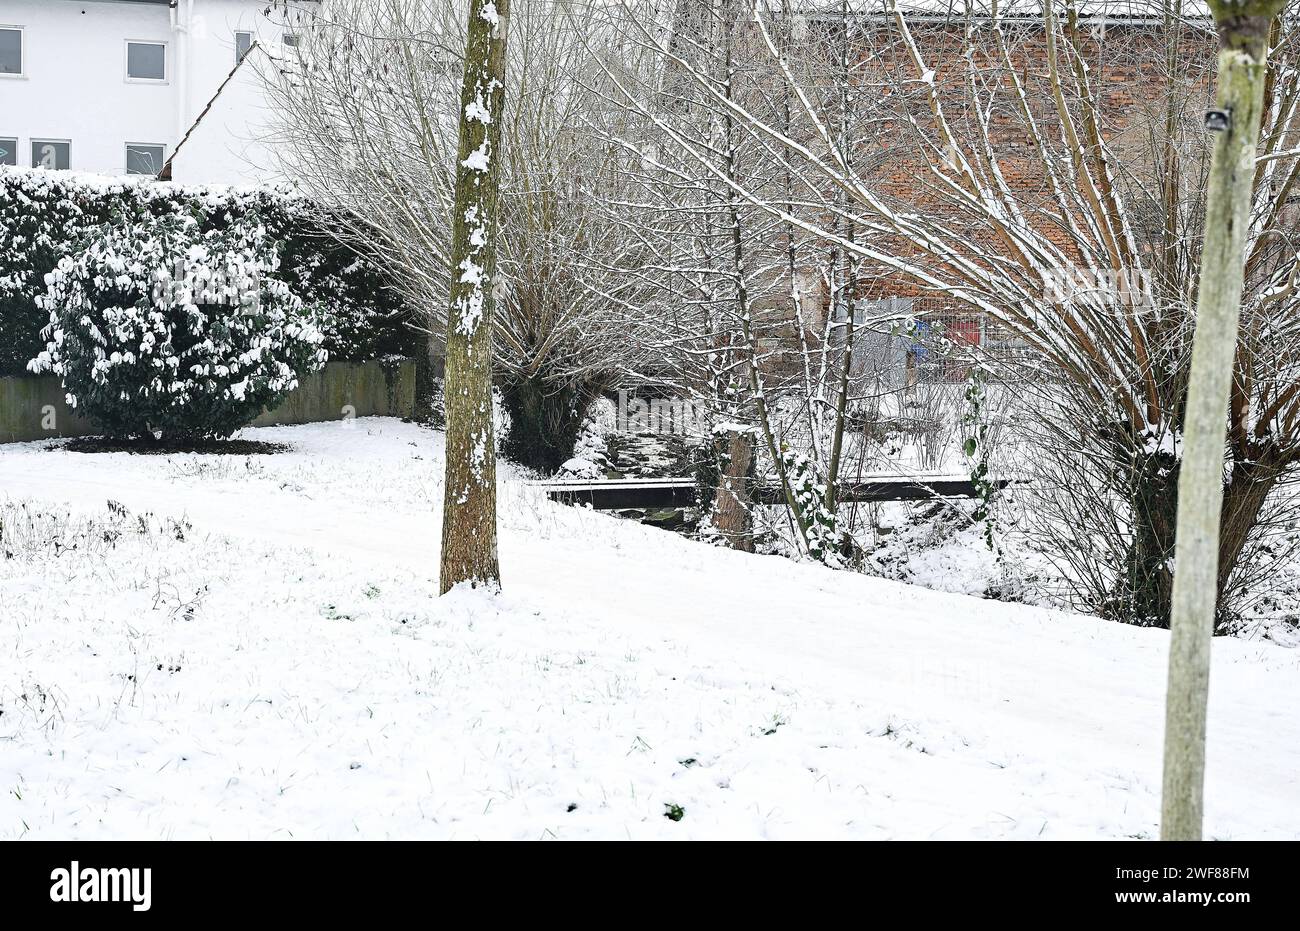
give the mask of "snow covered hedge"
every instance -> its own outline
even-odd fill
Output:
[[[0,376],[22,374],[45,343],[39,334],[49,317],[36,303],[46,289],[45,279],[64,257],[76,255],[105,222],[148,224],[177,216],[193,216],[202,232],[224,231],[254,213],[279,255],[279,276],[305,304],[321,307],[320,327],[331,359],[355,361],[414,354],[417,334],[404,324],[400,300],[389,290],[381,270],[359,259],[328,236],[325,221],[308,201],[286,189],[258,190],[166,184],[133,179],[0,167]]]
[[[164,438],[189,440],[227,437],[279,402],[298,385],[298,374],[318,368],[327,358],[315,308],[306,307],[285,282],[273,276],[280,264],[277,245],[253,212],[224,228],[206,231],[196,216],[138,217],[128,221],[105,224],[47,276],[48,293],[37,301],[49,314],[45,347],[30,363],[31,370],[61,376],[69,405],[115,437],[144,436],[160,430]]]

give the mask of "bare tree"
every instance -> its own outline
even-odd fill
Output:
[[[432,334],[445,332],[447,433],[441,571],[442,592],[463,581],[496,586],[500,576],[496,543],[495,456],[491,386],[498,192],[502,161],[501,127],[506,93],[505,48],[509,19],[508,1],[470,0],[467,25],[459,29],[455,5],[421,0],[339,0],[309,15],[295,8],[300,42],[262,68],[263,82],[282,123],[280,157],[305,190],[325,206],[337,208],[336,232],[345,242],[382,264],[427,324],[441,317],[446,327],[427,326]],[[463,75],[458,101],[453,95],[455,73]],[[445,317],[433,309],[440,304],[451,309]]]
[[[687,70],[724,95],[749,95],[755,86],[752,65],[738,45],[737,19],[743,8],[736,0],[680,0],[662,15],[665,40],[677,50],[681,61],[666,68],[656,59],[620,43],[608,48],[590,46],[603,72],[596,87],[613,108],[623,111],[624,119],[600,130],[610,147],[624,153],[619,165],[626,196],[608,204],[628,243],[619,272],[639,282],[638,302],[625,310],[648,345],[640,380],[671,388],[701,416],[707,473],[715,477],[708,523],[722,540],[739,549],[753,549],[752,518],[749,490],[756,437],[763,437],[771,460],[780,439],[770,430],[767,393],[759,345],[772,323],[756,318],[756,307],[779,295],[780,251],[774,246],[776,223],[663,140],[664,126],[700,149],[719,172],[735,177],[761,175],[771,167],[750,162],[763,154],[740,137],[733,117],[699,92]],[[618,30],[605,9],[594,16],[603,29]]]
[[[766,55],[743,0],[678,0],[669,10],[600,8],[591,18],[626,36],[613,57],[595,49],[603,73],[602,94],[632,116],[606,137],[628,155],[622,168],[640,197],[623,205],[622,224],[636,233],[640,248],[633,270],[655,297],[641,309],[661,320],[657,358],[661,380],[667,372],[675,388],[710,415],[708,473],[716,477],[710,523],[724,541],[741,549],[753,548],[751,484],[770,481],[779,485],[796,545],[819,559],[833,560],[838,543],[834,499],[823,478],[843,460],[843,426],[851,396],[844,377],[851,355],[843,338],[833,347],[832,334],[846,324],[824,313],[824,295],[833,290],[841,302],[847,293],[837,273],[856,264],[853,256],[829,256],[802,227],[757,207],[742,188],[791,207],[805,200],[807,179],[790,171],[769,145],[746,130],[730,103],[793,131],[803,112]],[[833,51],[841,69],[850,69],[852,37],[847,29],[834,44],[819,39],[807,61],[827,64]],[[845,141],[852,135],[858,94],[827,87],[836,100]],[[808,35],[792,19],[781,21],[780,43],[792,52]]]
[[[857,257],[860,268],[902,283],[933,306],[961,309],[1017,336],[1040,387],[1036,402],[1060,426],[1055,435],[1085,437],[1078,450],[1106,485],[1109,508],[1125,511],[1120,545],[1097,574],[1110,588],[1096,606],[1111,616],[1144,624],[1169,624],[1174,527],[1196,283],[1188,273],[1198,262],[1206,160],[1199,114],[1209,93],[1213,37],[1206,19],[1183,15],[1177,2],[1135,3],[1125,28],[1089,24],[1071,2],[1044,2],[1032,16],[1016,6],[1014,20],[995,2],[949,17],[912,17],[891,0],[874,19],[861,52],[886,85],[877,102],[882,124],[874,146],[885,155],[883,172],[869,151],[847,158],[816,88],[783,51],[778,26],[783,11],[766,2],[750,3],[748,19],[804,113],[799,132],[786,132],[781,122],[686,69],[699,91],[784,164],[803,185],[802,204],[771,196],[760,178],[730,178],[700,147],[665,127],[665,138],[753,206]],[[1235,361],[1217,585],[1225,593],[1270,493],[1300,460],[1300,407],[1293,220],[1284,205],[1297,179],[1294,22],[1283,17],[1275,28],[1247,249],[1242,335]],[[628,39],[679,66],[681,55],[628,2]],[[1115,103],[1118,80],[1132,102]]]
[[[503,159],[501,125],[504,109],[509,0],[471,0],[464,61],[451,254],[452,279],[447,343],[445,395],[447,430],[440,584],[442,593],[463,582],[496,586],[500,581],[496,516],[496,459],[492,403],[492,345],[497,262],[496,251],[498,193]]]
[[[538,469],[552,469],[569,457],[587,405],[621,367],[634,344],[623,317],[613,312],[624,284],[593,270],[605,256],[616,255],[623,242],[607,227],[595,197],[610,197],[610,155],[584,127],[586,120],[600,120],[597,98],[585,89],[586,50],[573,23],[546,0],[516,0],[507,24],[511,51],[502,132],[493,357],[495,383],[511,426],[501,445],[506,454]],[[458,83],[466,37],[463,5],[456,0],[333,0],[299,26],[300,46],[261,70],[282,129],[274,147],[289,174],[318,202],[339,208],[333,229],[355,249],[391,269],[413,315],[412,324],[428,332],[432,369],[439,370],[445,346],[459,112]]]

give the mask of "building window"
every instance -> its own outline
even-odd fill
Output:
[[[235,34],[235,41],[236,63],[242,62],[251,49],[254,39],[253,32],[237,31]]]
[[[17,166],[17,154],[18,140],[15,138],[0,138],[0,165],[7,166]]]
[[[252,50],[252,33],[235,33],[235,64],[239,64]]]
[[[66,170],[70,168],[70,141],[40,140],[32,139],[32,167],[53,170]]]
[[[145,175],[156,176],[162,169],[165,162],[165,149],[164,145],[148,144],[127,144],[126,149],[126,173],[132,175]]]
[[[127,41],[127,77],[128,81],[162,82],[166,80],[166,43]]]
[[[283,45],[287,48],[291,48],[295,49],[299,47],[300,43],[300,38],[297,34],[285,32],[282,37]]]
[[[0,77],[20,77],[24,75],[24,33],[21,27],[0,26]]]

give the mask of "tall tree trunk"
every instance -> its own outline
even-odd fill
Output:
[[[1209,0],[1222,43],[1218,61],[1217,108],[1230,115],[1228,126],[1216,134],[1210,168],[1197,314],[1186,409],[1183,460],[1181,464],[1166,717],[1161,835],[1164,840],[1200,840],[1202,833],[1205,748],[1211,638],[1215,619],[1228,399],[1232,379],[1244,269],[1244,255],[1261,118],[1270,25],[1283,0]]]
[[[759,366],[759,341],[754,330],[753,312],[746,279],[747,270],[745,238],[742,229],[739,198],[732,187],[727,188],[727,221],[730,228],[731,248],[731,270],[734,276],[734,299],[737,317],[741,326],[742,350],[757,418],[768,453],[776,468],[789,511],[794,517],[806,549],[808,545],[806,520],[796,503],[782,455],[782,445],[778,441],[772,425],[763,376]],[[720,77],[726,99],[732,101],[735,88],[733,81],[736,71],[733,55],[735,38],[733,30],[738,14],[737,0],[720,0],[721,15],[717,25],[719,40],[722,44],[721,71]],[[723,153],[724,169],[728,180],[735,184],[741,183],[742,173],[738,160],[737,136],[734,115],[726,110],[721,121],[721,136],[715,141]]]
[[[837,507],[837,489],[842,456],[853,363],[853,345],[855,337],[855,309],[857,285],[857,259],[852,253],[844,251],[844,272],[841,282],[843,306],[846,310],[844,329],[844,346],[841,362],[839,385],[835,405],[832,445],[828,463],[824,502],[826,510],[835,515]],[[841,0],[840,31],[838,51],[839,112],[837,143],[841,159],[847,167],[851,163],[854,148],[848,134],[851,106],[849,95],[849,49],[852,18],[848,0]],[[855,243],[856,225],[850,218],[844,236],[848,243]],[[832,290],[830,297],[830,314],[834,314],[836,296]],[[835,195],[837,202],[843,201],[844,193],[837,188]]]
[[[495,453],[492,413],[491,372],[497,206],[501,162],[500,141],[504,96],[509,0],[470,0],[463,82],[453,228],[450,306],[446,342],[446,465],[440,583],[442,593],[464,581],[496,587],[500,581],[497,543]]]

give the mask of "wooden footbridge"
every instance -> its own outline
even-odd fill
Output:
[[[588,506],[597,510],[650,509],[691,507],[696,504],[697,484],[692,478],[627,478],[604,480],[561,480],[533,482],[533,486],[544,490],[550,500],[562,503]],[[974,484],[966,475],[870,475],[856,481],[842,483],[838,486],[837,499],[842,503],[920,501],[934,499],[973,498],[977,493]],[[759,483],[751,488],[751,499],[760,504],[777,504],[783,501],[783,491],[778,483]],[[1010,479],[997,479],[993,484],[1000,489],[1011,483]]]

